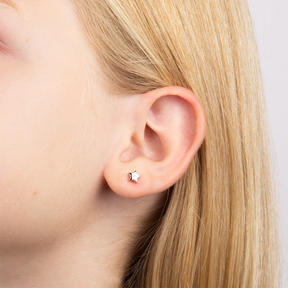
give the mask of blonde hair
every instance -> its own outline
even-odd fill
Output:
[[[128,0],[73,0],[95,51],[95,55],[107,82],[117,91],[124,91],[131,94],[148,92],[153,89],[174,85],[185,87],[193,91],[200,101],[205,112],[207,125],[206,138],[185,174],[169,191],[169,199],[163,216],[146,229],[135,251],[123,280],[123,287],[161,287],[165,288],[186,287],[252,287],[271,288],[280,286],[279,251],[276,193],[270,145],[270,139],[257,52],[248,6],[245,0]]]

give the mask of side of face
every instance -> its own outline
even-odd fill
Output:
[[[0,1],[0,221],[1,247],[7,248],[18,245],[18,240],[28,245],[53,241],[51,235],[62,237],[64,233],[69,233],[84,221],[87,211],[93,208],[94,191],[99,188],[99,183],[106,158],[105,152],[107,148],[107,129],[109,105],[100,89],[94,89],[98,92],[92,105],[87,96],[87,63],[92,56],[77,18],[69,1],[48,0],[50,1],[16,0],[20,15]]]
[[[183,87],[164,87],[140,94],[114,96],[108,91],[113,91],[100,75],[93,50],[70,0],[13,0],[18,7],[19,14],[0,0],[0,236],[0,251],[13,251],[17,248],[35,250],[39,247],[45,249],[48,243],[55,244],[71,235],[83,231],[95,231],[94,235],[103,228],[111,235],[111,225],[118,231],[118,223],[132,231],[131,225],[138,229],[136,218],[141,220],[161,197],[161,193],[173,185],[185,172],[205,137],[205,116],[201,104],[193,92]],[[142,177],[137,185],[127,180],[127,173],[136,170]]]

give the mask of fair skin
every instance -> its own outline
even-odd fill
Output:
[[[3,288],[54,287],[120,287],[124,269],[140,223],[161,200],[164,191],[176,182],[183,174],[203,141],[205,133],[205,118],[200,104],[192,91],[179,87],[165,87],[140,95],[110,96],[95,78],[91,90],[86,89],[90,70],[88,64],[94,61],[93,54],[70,2],[66,0],[15,0],[18,12],[0,0],[0,236],[0,283]],[[141,175],[137,183],[129,182],[127,173],[136,171]]]

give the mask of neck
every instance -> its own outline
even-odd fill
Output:
[[[2,288],[25,288],[36,287],[47,288],[86,287],[121,287],[122,275],[126,263],[120,256],[127,254],[127,245],[123,239],[118,239],[112,235],[104,241],[103,233],[98,233],[89,237],[84,233],[76,235],[56,246],[52,246],[45,250],[31,251],[21,251],[21,253],[17,253],[6,255],[3,253],[1,257],[0,272],[0,282]],[[103,241],[98,241],[99,234]]]
[[[54,288],[89,287],[114,288],[121,287],[127,262],[135,243],[140,225],[150,212],[160,198],[156,195],[136,200],[127,199],[117,196],[111,192],[106,191],[97,198],[98,205],[93,207],[79,227],[68,235],[53,235],[52,241],[42,241],[41,244],[35,245],[35,243],[23,246],[19,245],[13,248],[0,251],[0,278],[1,288]]]
[[[63,237],[64,240],[57,239],[54,244],[31,245],[28,247],[8,250],[1,251],[0,272],[0,278],[1,288],[29,288],[33,287],[38,288],[94,287],[113,288],[121,287],[122,279],[125,267],[127,263],[126,259],[130,252],[132,234],[130,229],[133,225],[131,218],[135,220],[131,215],[117,216],[109,210],[110,215],[106,214],[94,216],[92,220],[86,219],[84,228],[73,232],[69,237]]]

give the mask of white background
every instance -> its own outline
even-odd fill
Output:
[[[267,105],[277,159],[280,184],[280,189],[279,193],[282,223],[282,228],[284,264],[284,270],[283,287],[288,288],[288,55],[288,0],[248,0],[257,39],[266,96]]]

